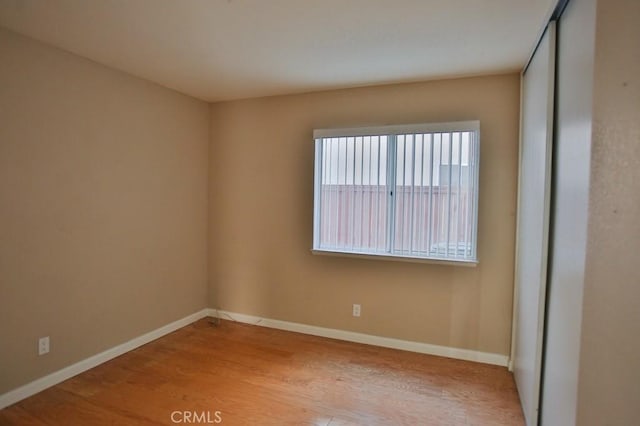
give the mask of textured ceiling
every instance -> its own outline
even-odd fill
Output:
[[[49,44],[204,100],[213,101],[349,87],[513,71],[522,69],[554,0],[0,0],[0,25]]]

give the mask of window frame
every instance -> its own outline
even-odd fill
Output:
[[[479,263],[478,258],[478,246],[477,242],[478,226],[480,150],[480,124],[479,120],[452,122],[392,125],[360,127],[315,129],[313,135],[315,147],[314,166],[313,238],[311,250],[313,254],[348,257],[393,260],[397,261],[475,266]],[[472,204],[471,258],[461,258],[430,256],[418,256],[394,252],[393,245],[396,197],[391,194],[396,188],[396,178],[398,163],[396,156],[397,150],[396,138],[400,135],[409,135],[447,133],[456,133],[459,132],[473,132],[474,138],[468,161],[474,160],[475,164],[470,173],[470,184],[474,188]],[[389,141],[388,151],[390,154],[386,156],[387,183],[389,191],[387,190],[388,210],[392,213],[386,217],[385,226],[391,232],[387,235],[391,240],[391,249],[384,252],[339,250],[320,246],[320,229],[322,173],[323,158],[322,139],[331,138],[370,137],[378,137],[387,136]]]

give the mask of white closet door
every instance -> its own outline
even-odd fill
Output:
[[[581,339],[583,300],[586,262],[592,129],[593,77],[595,46],[596,0],[569,1],[558,22],[556,114],[554,150],[553,195],[551,214],[553,218],[550,239],[548,284],[543,381],[540,419],[542,425],[575,425],[578,401],[578,380]]]
[[[544,326],[548,244],[553,118],[555,52],[555,23],[551,22],[523,76],[521,105],[522,111],[518,208],[517,245],[514,308],[514,336],[512,354],[514,373],[527,425],[532,426],[537,425],[539,412],[542,353]]]

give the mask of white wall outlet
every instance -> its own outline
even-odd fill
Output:
[[[353,316],[356,317],[360,317],[361,313],[361,305],[359,304],[353,304]]]
[[[38,351],[39,355],[43,355],[50,352],[50,340],[49,336],[47,336],[39,339],[38,346]]]

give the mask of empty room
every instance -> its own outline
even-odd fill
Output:
[[[640,402],[640,220],[640,2],[635,0],[0,0],[0,425],[428,425],[626,426],[638,423]]]

